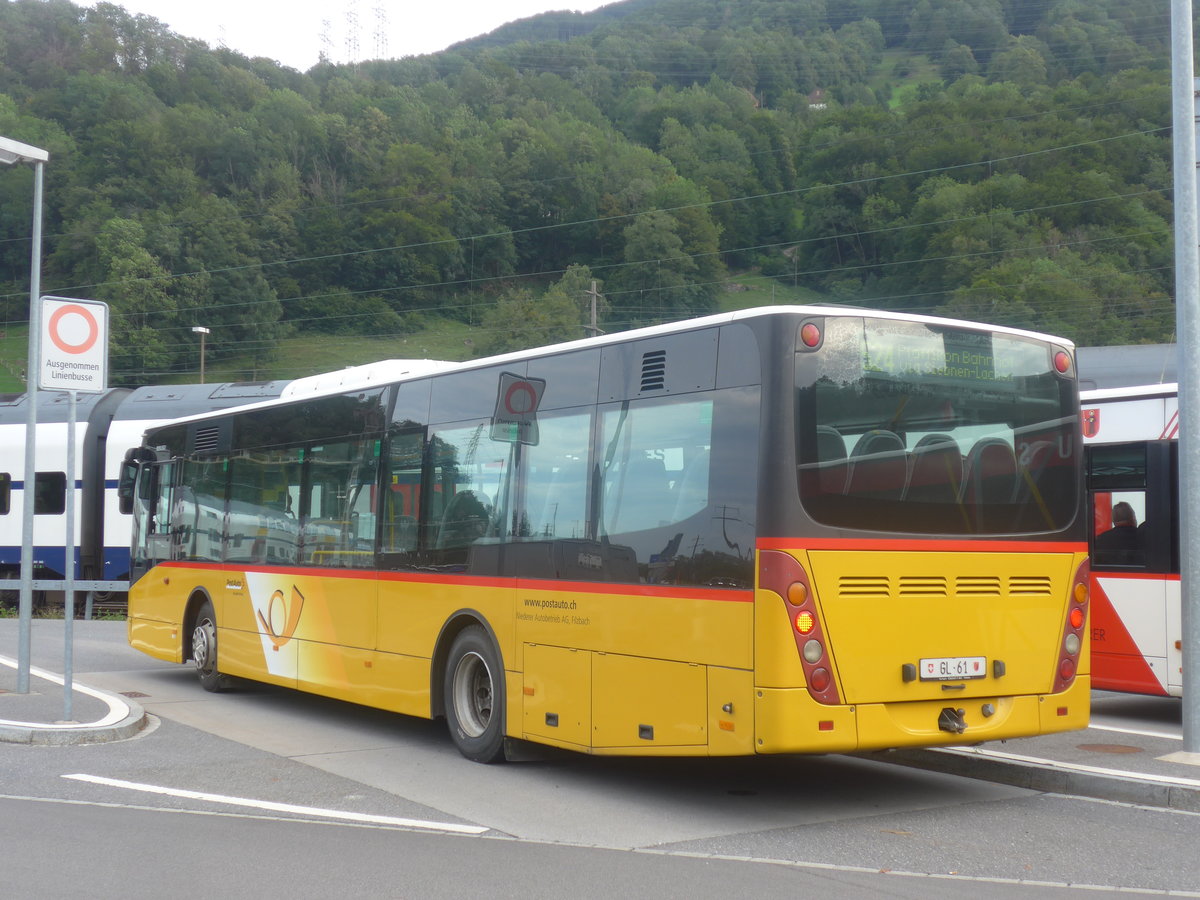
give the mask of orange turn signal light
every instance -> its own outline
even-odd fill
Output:
[[[808,596],[808,588],[806,584],[800,581],[791,583],[787,590],[787,598],[789,603],[798,607],[802,606],[807,602]]]

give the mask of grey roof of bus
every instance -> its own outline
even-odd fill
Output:
[[[133,389],[125,388],[111,388],[102,392],[76,392],[76,422],[85,422],[93,407],[115,394],[124,395],[112,418],[116,420],[156,420],[173,419],[279,397],[289,382],[285,380],[259,382],[244,382],[151,386]],[[37,421],[42,424],[65,423],[69,417],[69,394],[65,391],[44,391],[38,391]],[[24,423],[27,417],[25,392],[0,395],[0,424]]]
[[[70,409],[68,392],[50,391],[38,391],[37,418],[39,423],[63,423],[68,421]],[[27,420],[27,393],[0,395],[0,424],[24,424]],[[117,388],[95,393],[76,392],[76,422],[86,422],[91,410],[114,393],[127,394],[129,390]]]
[[[998,333],[1049,341],[1073,350],[1075,345],[1066,338],[1021,329],[946,318],[853,307],[814,304],[756,307],[585,338],[567,342],[459,362],[428,360],[397,359],[347,368],[346,373],[336,372],[299,379],[280,396],[240,406],[238,412],[251,412],[259,408],[310,398],[363,389],[442,372],[487,367],[525,360],[533,356],[547,355],[676,333],[685,330],[719,326],[745,320],[773,315],[847,315],[853,313],[868,317],[988,330]],[[189,415],[182,414],[174,419],[206,419],[219,414],[221,409]]]
[[[1174,396],[1178,395],[1178,384],[1174,382],[1081,390],[1080,394],[1081,402],[1093,402],[1134,399],[1145,399]]]
[[[121,406],[115,419],[171,419],[191,416],[207,412],[225,410],[232,406],[244,405],[278,398],[289,384],[288,380],[149,386],[136,389]]]
[[[1088,390],[1171,383],[1177,382],[1178,344],[1150,344],[1101,347],[1081,347],[1076,350],[1077,365],[1081,390]]]

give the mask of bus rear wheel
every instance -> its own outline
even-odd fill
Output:
[[[216,618],[211,601],[206,600],[199,609],[192,635],[192,660],[201,685],[206,691],[219,692],[227,690],[231,687],[231,679],[218,671],[218,652]]]
[[[503,670],[498,651],[482,626],[471,625],[458,634],[451,646],[444,678],[444,691],[446,714],[451,738],[463,756],[476,762],[491,763],[503,757],[505,687]]]

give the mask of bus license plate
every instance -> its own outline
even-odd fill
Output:
[[[920,680],[957,680],[980,679],[986,677],[986,657],[947,657],[945,658],[924,658],[920,660]]]

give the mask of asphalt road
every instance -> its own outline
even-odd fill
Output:
[[[483,767],[460,758],[440,725],[260,685],[222,696],[203,692],[187,669],[153,661],[124,646],[124,623],[76,623],[76,680],[108,691],[135,693],[156,724],[139,738],[112,744],[58,747],[0,745],[0,833],[6,891],[47,896],[324,897],[337,890],[401,897],[800,896],[955,897],[1064,896],[1094,887],[1200,895],[1200,815],[1048,794],[842,756],[714,760],[609,759],[560,754],[525,763]],[[62,622],[35,622],[33,664],[62,670]],[[0,619],[0,654],[15,655],[15,621]]]

